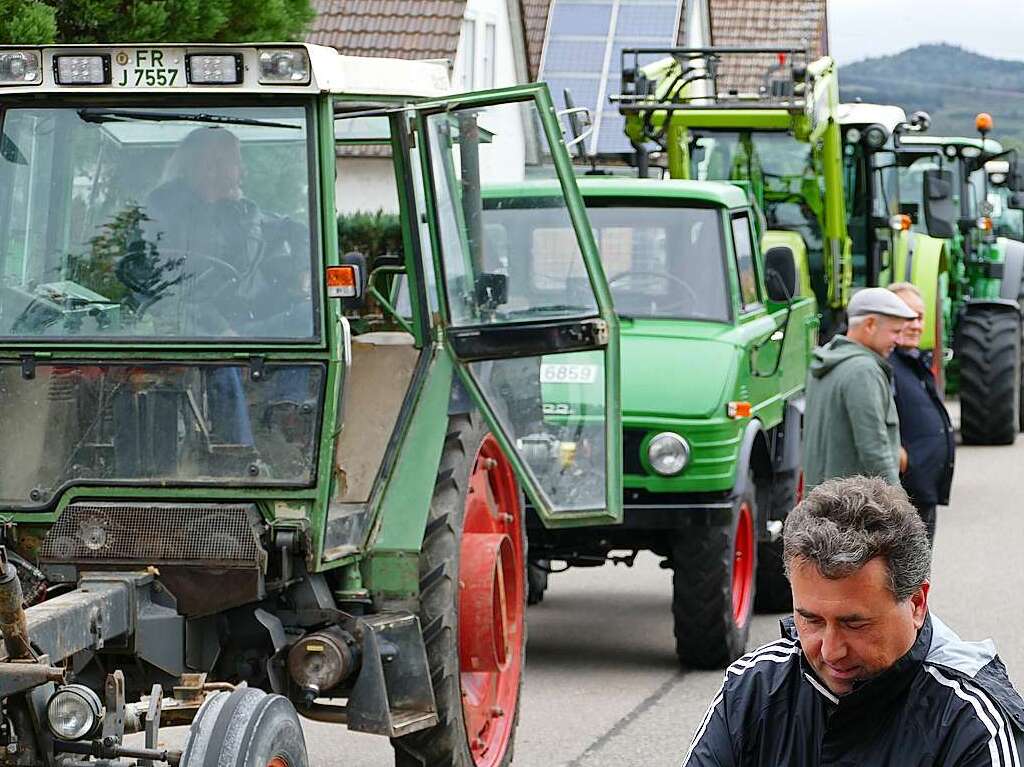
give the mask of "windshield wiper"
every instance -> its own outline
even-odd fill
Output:
[[[137,120],[162,122],[167,121],[176,121],[268,127],[301,130],[299,125],[208,113],[177,113],[158,111],[132,110],[116,110],[92,108],[84,108],[77,110],[78,116],[84,121],[93,123],[122,122]]]

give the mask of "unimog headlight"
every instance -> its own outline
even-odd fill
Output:
[[[102,707],[98,696],[90,688],[77,684],[71,684],[60,688],[52,695],[47,705],[47,719],[50,730],[59,740],[74,741],[87,737],[95,731],[100,721]]]
[[[647,452],[648,460],[652,469],[662,476],[672,476],[680,473],[688,464],[690,457],[690,448],[688,442],[680,435],[668,431],[657,435],[649,441]]]

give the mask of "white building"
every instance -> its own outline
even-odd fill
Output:
[[[334,47],[345,54],[420,59],[442,59],[450,62],[452,92],[500,88],[530,81],[522,0],[315,0],[314,5],[318,14],[307,41]],[[337,206],[340,212],[397,212],[398,206],[388,146],[338,146]],[[497,120],[485,125],[503,145],[500,154],[508,171],[504,175],[499,168],[484,168],[488,178],[512,181],[522,177],[525,131],[514,110],[502,110]]]

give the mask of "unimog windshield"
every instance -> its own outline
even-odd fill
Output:
[[[318,336],[313,255],[316,244],[311,235],[311,138],[306,107],[298,105],[231,105],[209,103],[169,108],[140,102],[127,107],[10,105],[4,112],[0,165],[0,338],[55,340],[134,338],[158,340],[309,341]]]
[[[618,315],[634,318],[692,319],[725,322],[730,320],[730,304],[720,216],[715,208],[643,205],[607,198],[588,198],[587,209]],[[527,197],[485,201],[486,234],[508,248],[529,253],[528,266],[519,276],[522,292],[532,294],[540,301],[545,293],[560,294],[566,284],[576,283],[583,290],[588,282],[579,257],[574,255],[575,234],[551,199]]]

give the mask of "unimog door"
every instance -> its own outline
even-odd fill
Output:
[[[621,463],[619,443],[617,318],[547,88],[534,85],[491,94],[467,96],[419,107],[416,126],[425,182],[431,186],[429,219],[434,273],[434,299],[443,324],[438,336],[456,364],[463,386],[485,415],[501,447],[514,466],[534,507],[548,526],[618,522],[621,518]],[[568,236],[547,252],[516,253],[496,227],[485,226],[481,192],[487,189],[520,184],[555,174],[566,198],[561,210]],[[544,394],[558,386],[558,407]]]

